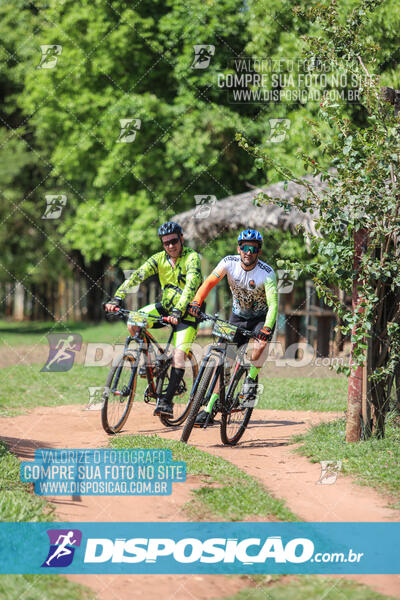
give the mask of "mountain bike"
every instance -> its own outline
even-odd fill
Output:
[[[230,369],[226,369],[227,342],[232,342],[237,330],[249,339],[256,336],[254,333],[211,315],[201,313],[201,319],[214,321],[212,333],[218,339],[217,343],[209,346],[208,350],[201,363],[198,374],[191,393],[193,399],[190,410],[182,432],[181,441],[187,442],[195,422],[198,413],[202,405],[207,405],[219,379],[219,398],[216,402],[204,427],[208,425],[212,416],[221,411],[220,435],[222,443],[226,445],[236,445],[243,435],[249,422],[255,404],[255,400],[246,402],[241,396],[241,391],[249,370],[249,365],[244,364],[246,345],[242,346],[237,352],[232,377],[228,374]]]
[[[127,337],[122,354],[114,361],[108,375],[103,393],[101,414],[102,426],[108,434],[118,433],[124,425],[130,413],[136,393],[138,375],[147,379],[147,386],[144,392],[144,402],[155,405],[158,398],[165,394],[169,381],[169,374],[172,361],[172,354],[170,348],[175,326],[167,322],[165,317],[152,316],[138,311],[120,309],[112,314],[129,321],[132,325],[140,327],[136,335]],[[198,370],[197,362],[193,354],[189,352],[186,358],[185,374],[174,395],[174,416],[159,415],[161,422],[166,426],[181,425],[188,415],[191,407],[192,397],[189,393],[197,376]],[[161,324],[167,324],[172,328],[164,349],[146,328],[150,319]]]

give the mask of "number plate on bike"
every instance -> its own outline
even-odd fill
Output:
[[[237,330],[237,327],[227,322],[216,321],[213,328],[212,333],[213,335],[221,337],[229,341],[232,341],[234,337]]]
[[[128,319],[128,324],[140,327],[144,327],[147,325],[148,319],[146,314],[141,313],[137,311],[130,311]]]

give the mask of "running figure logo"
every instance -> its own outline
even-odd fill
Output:
[[[283,142],[286,138],[289,129],[291,124],[290,119],[285,119],[281,118],[277,119],[269,118],[270,130],[270,134],[269,141],[273,143],[278,143]]]
[[[195,54],[193,62],[191,67],[195,69],[204,69],[208,67],[210,63],[211,58],[215,52],[215,45],[194,45],[194,50]]]
[[[78,334],[48,334],[47,336],[50,345],[48,358],[46,363],[41,370],[43,372],[64,372],[70,370],[73,365],[75,357],[75,353],[81,349],[82,343],[82,337]]]
[[[61,215],[64,208],[67,202],[67,196],[63,194],[58,195],[45,195],[46,201],[46,208],[44,214],[42,215],[42,219],[58,219]]]
[[[285,293],[291,293],[294,286],[294,282],[299,278],[299,272],[296,270],[277,270],[278,278],[278,282],[277,284],[278,288],[278,292],[282,294]]]
[[[58,61],[58,57],[62,51],[62,45],[40,45],[42,56],[39,64],[37,69],[51,69],[55,67]]]
[[[197,219],[201,219],[208,218],[211,212],[212,206],[216,204],[216,200],[217,200],[215,195],[195,195],[196,209],[193,218]]]
[[[103,402],[103,394],[106,388],[97,386],[92,386],[88,388],[89,392],[89,400],[87,405],[84,410],[101,410]]]
[[[82,531],[75,529],[55,529],[51,530],[47,530],[48,538],[49,536],[50,546],[48,554],[44,562],[40,567],[54,567],[56,568],[69,566],[72,562],[74,556],[75,548],[80,546],[82,537]]]
[[[131,118],[126,119],[119,119],[120,125],[120,134],[117,143],[130,143],[135,140],[137,132],[141,126],[141,119]]]
[[[338,474],[341,470],[342,464],[342,460],[331,460],[329,461],[320,461],[321,469],[320,479],[316,483],[320,485],[330,485],[335,483],[337,479]]]

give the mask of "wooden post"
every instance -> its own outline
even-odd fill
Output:
[[[25,290],[23,286],[20,282],[17,282],[14,289],[14,297],[13,314],[13,318],[18,321],[22,321],[24,318],[24,304]]]
[[[285,335],[285,353],[291,345],[299,342],[300,336],[300,330],[301,316],[294,313],[286,314]],[[298,351],[295,352],[295,358],[297,358]]]
[[[313,345],[313,339],[311,323],[311,308],[313,304],[313,301],[315,293],[315,289],[312,281],[307,279],[305,283],[306,305],[306,320],[305,324],[306,328],[306,343]]]
[[[77,321],[77,308],[76,303],[77,299],[76,290],[76,285],[75,276],[73,273],[72,278],[71,286],[72,290],[72,319],[73,321]]]
[[[317,357],[328,357],[329,355],[330,330],[331,324],[331,316],[320,315],[322,316],[318,316],[317,323]]]
[[[50,284],[51,304],[51,313],[53,316],[55,319],[56,303],[57,287],[57,283],[53,281],[52,280]]]
[[[86,320],[87,318],[87,312],[88,314],[86,296],[87,288],[86,279],[85,279],[81,276],[79,276],[79,290],[80,306],[81,320]]]
[[[29,320],[34,321],[35,319],[35,315],[36,293],[36,285],[32,283],[30,286],[30,296],[27,309],[27,313]]]
[[[11,315],[11,304],[12,298],[10,294],[11,292],[11,285],[9,282],[5,282],[3,286],[4,296],[4,316],[8,316],[7,317]]]
[[[72,305],[71,283],[71,279],[66,279],[65,284],[65,302],[64,311],[63,316],[64,314],[64,320],[68,321],[73,319],[71,311]]]
[[[56,311],[55,315],[57,320],[60,320],[64,313],[65,299],[65,281],[61,276],[58,281],[58,289],[56,305]]]

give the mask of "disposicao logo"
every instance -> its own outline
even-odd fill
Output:
[[[47,531],[50,543],[50,546],[47,557],[41,566],[44,567],[57,567],[56,568],[69,566],[73,560],[75,548],[80,546],[82,537],[82,532],[77,529],[53,529]]]
[[[115,539],[103,538],[91,538],[87,540],[84,563],[105,563],[109,561],[113,563],[156,563],[158,559],[168,557],[178,563],[233,563],[237,561],[249,565],[257,563],[264,563],[268,558],[277,563],[305,563],[312,557],[314,550],[314,545],[312,541],[306,538],[296,538],[291,540],[284,546],[281,536],[271,536],[263,540],[259,538],[250,538],[241,540],[224,538],[211,538],[203,541],[195,538],[185,538],[178,541],[168,538],[119,538]]]

